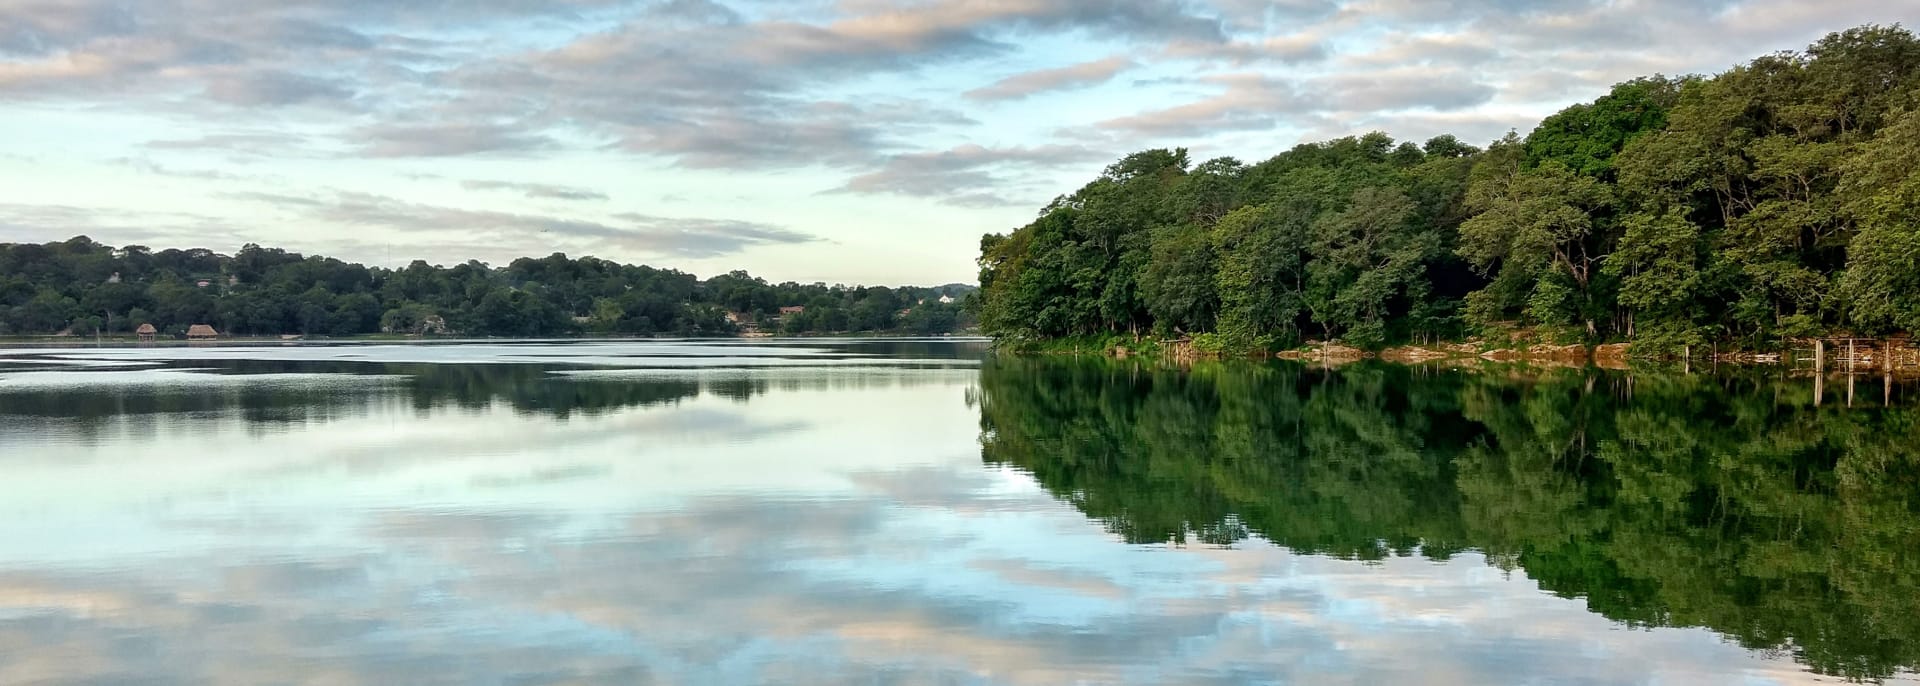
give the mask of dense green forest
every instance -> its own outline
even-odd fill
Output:
[[[984,332],[1012,340],[1124,334],[1190,335],[1230,351],[1289,347],[1307,339],[1336,339],[1364,347],[1480,336],[1565,342],[1629,341],[1650,352],[1715,341],[1760,349],[1794,337],[1841,331],[1872,335],[1920,330],[1920,40],[1898,25],[1864,27],[1830,35],[1805,51],[1767,55],[1713,77],[1648,77],[1616,85],[1607,95],[1547,117],[1524,138],[1511,134],[1482,150],[1444,134],[1418,145],[1381,133],[1302,145],[1253,165],[1228,157],[1192,164],[1185,150],[1149,150],[1126,156],[1084,187],[1049,204],[1029,226],[982,239],[979,314]]]
[[[561,255],[519,259],[500,269],[473,261],[447,268],[418,261],[394,271],[249,244],[230,257],[205,249],[155,251],[143,246],[111,247],[80,237],[49,244],[0,244],[0,335],[69,333],[75,335],[126,334],[149,322],[165,335],[178,337],[194,324],[208,324],[229,335],[454,334],[480,336],[632,335],[733,335],[746,325],[787,333],[887,332],[939,334],[971,325],[958,300],[973,289],[960,284],[931,288],[854,287],[769,282],[738,271],[703,280],[679,271]]]
[[[986,361],[981,377],[983,459],[1029,472],[1051,492],[1130,542],[1231,545],[1255,536],[1301,553],[1365,560],[1414,555],[1445,561],[1469,549],[1563,597],[1584,599],[1588,609],[1632,626],[1695,626],[1713,629],[1754,650],[1785,650],[1816,671],[1860,679],[1885,677],[1920,666],[1920,450],[1920,407],[1902,406],[1914,388],[1895,387],[1895,405],[1887,408],[1878,378],[1852,408],[1838,387],[1816,405],[1812,383],[1749,375],[1667,377],[1569,370],[1520,377],[1372,363],[1329,370],[1288,363],[1220,363],[1184,370],[1091,358],[996,357]]]

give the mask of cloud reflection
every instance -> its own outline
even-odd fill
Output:
[[[921,370],[874,378],[743,371],[691,382],[694,391],[675,402],[614,403],[593,414],[525,413],[509,402],[419,411],[403,399],[355,393],[335,419],[249,434],[247,420],[199,412],[153,413],[150,437],[106,433],[100,441],[52,448],[10,439],[30,452],[0,485],[0,683],[393,683],[1462,684],[1507,683],[1522,675],[1542,683],[1814,683],[1787,657],[1752,653],[1700,629],[1627,630],[1469,552],[1444,562],[1398,557],[1366,563],[1291,552],[1253,536],[1230,548],[1127,545],[1019,472],[982,466],[969,375]]]

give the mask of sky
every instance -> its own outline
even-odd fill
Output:
[[[1800,49],[1827,33],[1867,23],[1920,22],[1920,0],[762,0],[0,0],[0,241],[53,241],[83,234],[106,244],[233,250],[248,242],[372,264],[490,262],[561,252],[680,269],[705,276],[741,268],[775,281],[900,285],[973,281],[979,236],[1022,226],[1050,199],[1078,188],[1119,156],[1151,147],[1187,147],[1196,161],[1224,155],[1255,162],[1302,142],[1379,130],[1415,142],[1446,132],[1480,145],[1637,75],[1715,73],[1767,52]]]

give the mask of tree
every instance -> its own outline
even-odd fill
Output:
[[[329,318],[331,332],[335,335],[345,336],[378,332],[382,313],[378,300],[372,295],[365,293],[354,293],[338,299],[336,308]]]
[[[1429,291],[1423,264],[1441,247],[1437,235],[1411,224],[1417,205],[1398,188],[1375,187],[1356,190],[1346,209],[1320,218],[1313,226],[1309,239],[1314,258],[1308,265],[1307,306],[1312,315],[1329,333],[1344,336],[1355,344],[1370,348],[1383,345],[1393,337],[1388,325],[1396,302],[1418,301]]]
[[[768,315],[782,306],[804,304],[821,308],[816,323],[836,332],[853,328],[847,314],[858,310],[865,330],[890,330],[898,326],[896,310],[928,297],[968,294],[972,287],[892,288],[786,283],[776,285],[738,270],[704,281],[684,272],[560,254],[515,260],[503,269],[472,261],[441,268],[419,260],[395,271],[250,244],[231,257],[205,249],[151,251],[141,245],[115,249],[82,236],[58,243],[0,245],[0,332],[34,334],[103,329],[125,332],[145,322],[174,333],[203,322],[237,335],[308,334],[346,336],[384,331],[413,334],[449,330],[496,336],[552,336],[579,332],[574,318],[585,316],[593,333],[726,335],[734,332],[724,316],[731,307]],[[950,327],[945,316],[926,326]]]
[[[589,325],[590,329],[595,333],[606,334],[617,331],[621,320],[626,317],[626,312],[616,299],[602,297],[595,300]]]
[[[1615,242],[1612,236],[1597,235],[1594,214],[1612,204],[1611,190],[1594,178],[1579,175],[1556,160],[1530,170],[1518,167],[1514,140],[1510,136],[1476,169],[1467,202],[1478,214],[1461,225],[1458,252],[1484,275],[1498,275],[1488,289],[1476,292],[1475,323],[1485,328],[1507,318],[1519,300],[1524,303],[1525,315],[1534,323],[1556,326],[1581,325],[1589,338],[1600,334],[1595,321],[1611,310],[1611,303],[1601,298],[1594,285],[1599,266]]]
[[[1214,257],[1208,230],[1198,224],[1187,224],[1157,230],[1153,237],[1151,259],[1141,279],[1141,286],[1148,310],[1160,328],[1174,332],[1197,332],[1213,330],[1218,301],[1214,288]]]
[[[1378,133],[1303,144],[1252,165],[1221,157],[1189,170],[1185,150],[1148,150],[1126,156],[1082,188],[1047,205],[1030,224],[982,239],[976,313],[985,333],[1016,339],[1135,334],[1217,333],[1227,350],[1252,351],[1314,337],[1339,338],[1368,347],[1461,335],[1463,322],[1484,333],[1530,332],[1572,341],[1631,340],[1652,352],[1712,341],[1759,348],[1833,330],[1910,331],[1920,318],[1920,271],[1911,185],[1920,138],[1920,41],[1904,28],[1869,26],[1829,35],[1802,52],[1768,54],[1713,77],[1637,78],[1546,118],[1524,139],[1512,134],[1483,151],[1445,134],[1415,146]]]
[[[1847,212],[1859,221],[1860,231],[1851,241],[1847,268],[1841,287],[1852,317],[1864,326],[1879,330],[1920,331],[1920,106],[1896,116],[1892,124],[1875,135],[1844,163],[1846,181],[1841,191],[1847,200]]]

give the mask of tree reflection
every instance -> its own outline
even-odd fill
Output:
[[[1363,560],[1415,555],[1438,559],[1472,548],[1503,568],[1522,570],[1550,593],[1584,600],[1591,610],[1633,626],[1706,626],[1752,649],[1786,650],[1818,672],[1862,679],[1886,677],[1920,663],[1920,409],[1816,405],[1804,382],[1749,376],[1649,376],[1574,370],[1509,375],[1449,372],[1417,367],[1359,365],[1335,371],[1288,365],[1214,365],[1182,371],[1089,360],[995,359],[984,367],[981,380],[983,456],[987,463],[1016,466],[1127,541],[1231,544],[1253,535],[1300,552]]]
[[[704,386],[695,378],[600,379],[556,373],[560,368],[521,364],[437,364],[253,361],[196,361],[193,370],[161,382],[111,381],[8,389],[0,397],[0,414],[53,419],[83,427],[121,418],[160,415],[211,415],[233,411],[250,423],[303,423],[366,413],[379,398],[397,398],[424,413],[445,408],[483,410],[502,405],[518,413],[562,419],[680,402],[700,396]],[[704,391],[732,399],[767,390],[763,387],[732,386]],[[199,383],[194,375],[218,376]],[[104,372],[71,372],[77,376]]]

